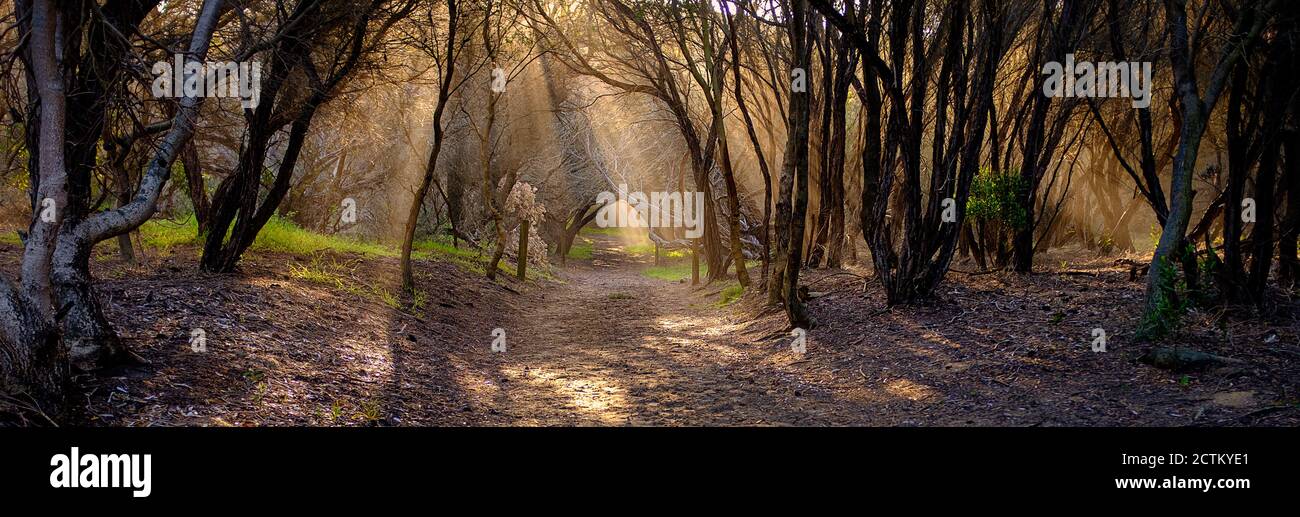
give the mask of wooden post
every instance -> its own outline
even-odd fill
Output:
[[[517,277],[521,280],[526,280],[526,272],[528,256],[528,245],[530,224],[530,220],[524,219],[521,223],[520,227],[517,260]]]
[[[693,241],[691,246],[692,264],[692,285],[699,285],[700,273],[699,268],[700,264],[699,259],[699,247],[697,243]]]

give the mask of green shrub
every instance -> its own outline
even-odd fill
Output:
[[[972,182],[970,194],[966,207],[966,214],[977,221],[987,223],[996,222],[1008,229],[1022,229],[1028,222],[1028,213],[1025,207],[1020,204],[1017,197],[1025,182],[1018,170],[1013,169],[998,174],[987,168],[982,168]]]

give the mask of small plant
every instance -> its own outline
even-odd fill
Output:
[[[1154,310],[1148,314],[1141,325],[1139,332],[1140,337],[1147,340],[1158,339],[1167,335],[1179,327],[1183,316],[1188,308],[1186,301],[1186,283],[1178,279],[1177,271],[1173,263],[1166,257],[1161,257],[1161,267],[1157,268],[1159,272],[1158,285],[1154,294],[1155,298]]]
[[[426,291],[417,289],[413,292],[410,307],[411,311],[418,311],[423,309],[428,304],[428,295]]]
[[[247,380],[251,382],[257,383],[262,381],[265,377],[265,372],[253,368],[249,368],[242,373],[243,377]]]
[[[376,288],[376,293],[384,304],[393,309],[402,310],[402,305],[400,300],[397,295],[390,291],[382,288]]]
[[[254,390],[254,394],[253,401],[256,402],[261,402],[261,401],[269,390],[269,385],[265,382],[257,382]]]
[[[1020,229],[1028,222],[1028,211],[1018,202],[1018,196],[1025,183],[1017,169],[997,173],[987,168],[982,168],[972,182],[970,195],[966,208],[967,214],[975,220],[983,222],[997,222],[1008,229]]]
[[[1021,204],[1020,195],[1027,184],[1017,169],[996,172],[988,168],[982,168],[973,180],[969,197],[966,204],[966,215],[979,244],[975,249],[983,258],[981,263],[991,263],[999,268],[1005,266],[1010,259],[1013,236],[1029,222],[1029,211]]]
[[[1109,237],[1102,237],[1096,242],[1099,252],[1103,255],[1108,255],[1114,252],[1116,248],[1116,244],[1113,238]]]
[[[369,400],[361,403],[360,410],[356,415],[357,419],[367,423],[382,420],[382,407],[377,401]]]
[[[342,416],[344,409],[344,401],[341,399],[336,399],[331,403],[330,413],[333,420],[336,421]]]
[[[314,283],[333,286],[341,289],[345,287],[345,283],[342,277],[330,272],[330,267],[338,267],[338,264],[331,259],[331,265],[326,265],[320,255],[316,255],[312,259],[309,265],[290,264],[290,274],[291,277]]]

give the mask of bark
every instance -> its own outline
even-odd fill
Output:
[[[713,131],[716,135],[722,174],[727,195],[730,257],[734,265],[738,282],[744,289],[750,286],[750,278],[746,268],[740,228],[741,207],[726,130],[722,96],[725,89],[724,61],[720,49],[714,49],[714,39],[712,33],[712,15],[702,16],[704,51],[704,58],[712,61],[708,79],[712,84],[712,92],[709,96],[714,126]],[[728,41],[735,39],[735,34],[729,30],[723,36]]]
[[[374,0],[362,8],[354,23],[345,25],[338,31],[327,30],[322,24],[341,20],[324,19],[319,2],[302,2],[297,5],[272,56],[269,74],[264,77],[257,108],[249,122],[248,142],[242,150],[237,172],[219,184],[213,197],[211,229],[208,233],[200,266],[210,272],[232,272],[262,228],[273,216],[287,193],[302,145],[317,109],[329,100],[339,85],[355,68],[365,50],[364,44],[368,26],[384,0]],[[259,202],[263,165],[272,136],[283,124],[285,113],[274,113],[284,108],[278,95],[296,67],[302,70],[308,92],[300,107],[289,121],[289,138],[272,186]],[[328,77],[320,77],[310,56],[315,46],[326,43],[335,44],[334,36],[341,36],[345,49]],[[406,4],[406,8],[391,13],[374,33],[380,38],[395,23],[410,12],[414,4]]]
[[[1031,96],[1030,118],[1023,135],[1024,143],[1021,149],[1022,161],[1020,171],[1022,182],[1018,198],[1019,205],[1026,211],[1027,223],[1016,230],[1012,242],[1014,252],[1013,269],[1018,272],[1031,272],[1035,250],[1035,233],[1038,221],[1035,208],[1035,202],[1040,184],[1051,162],[1066,122],[1071,115],[1076,99],[1056,100],[1039,93]],[[1046,52],[1040,56],[1034,67],[1040,69],[1042,64],[1048,61],[1064,62],[1066,55],[1073,52],[1084,32],[1088,29],[1096,4],[1091,0],[1068,0],[1061,3],[1059,15],[1053,16],[1055,9],[1050,3],[1044,2],[1041,24],[1052,28],[1047,35]],[[1049,123],[1049,111],[1054,104],[1060,104],[1057,109]]]
[[[777,257],[781,263],[780,300],[784,304],[791,327],[809,329],[813,324],[798,294],[798,280],[802,256],[808,195],[808,146],[811,105],[810,92],[806,89],[801,92],[791,90],[786,149],[781,182],[782,202],[779,206],[777,233],[782,244]],[[789,26],[792,68],[811,69],[811,43],[809,36],[811,21],[805,0],[791,0]]]
[[[58,67],[55,44],[59,39],[60,14],[50,0],[36,0],[16,5],[18,16],[30,19],[29,38],[26,45],[26,61],[30,64],[29,83],[34,85],[40,100],[40,127],[38,131],[38,146],[32,154],[39,154],[39,184],[33,184],[37,202],[31,227],[24,246],[19,289],[0,277],[0,391],[9,395],[0,404],[7,414],[44,414],[60,420],[67,409],[67,385],[69,377],[55,322],[48,276],[61,214],[51,222],[41,218],[41,199],[54,199],[60,212],[66,205],[66,174],[63,161],[64,146],[64,102],[63,79]]]
[[[206,190],[206,183],[203,176],[202,167],[197,150],[192,140],[183,147],[180,158],[186,177],[187,192],[193,208],[199,235],[205,234],[208,228],[210,217],[210,204]]]
[[[1297,256],[1297,249],[1300,239],[1300,132],[1293,128],[1286,131],[1284,138],[1285,157],[1283,171],[1283,182],[1287,191],[1286,207],[1279,244],[1279,277],[1284,285],[1289,284],[1294,289],[1296,279],[1300,279],[1300,260]],[[1293,117],[1300,113],[1296,108],[1297,103],[1293,102],[1291,112]]]
[[[863,180],[861,226],[872,253],[873,267],[890,305],[916,302],[930,297],[947,270],[957,246],[970,186],[979,164],[980,151],[992,104],[992,90],[998,64],[1005,51],[1001,36],[1007,19],[995,0],[979,3],[979,24],[969,18],[963,9],[943,11],[938,30],[927,31],[924,26],[927,18],[925,1],[895,6],[889,19],[890,61],[894,66],[911,65],[910,77],[927,79],[910,81],[911,91],[904,95],[904,82],[878,54],[882,2],[872,2],[869,26],[865,20],[854,21],[833,9],[826,0],[809,0],[857,49],[865,69],[860,90],[868,122],[862,154]],[[921,153],[927,135],[931,141],[933,167],[923,212]],[[882,146],[880,119],[882,115],[881,86],[890,100],[888,137]],[[942,199],[956,200],[957,224],[942,221]],[[925,108],[932,105],[936,114],[929,136],[921,129]],[[899,206],[891,213],[892,223],[886,217],[888,207],[895,199]],[[930,78],[935,63],[940,65],[937,81]],[[929,82],[936,83],[932,97],[927,96]],[[901,185],[893,183],[901,170]],[[895,246],[894,233],[901,237]]]

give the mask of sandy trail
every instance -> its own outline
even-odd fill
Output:
[[[713,307],[689,286],[645,277],[638,270],[645,265],[628,260],[614,239],[597,237],[591,265],[572,272],[565,284],[535,292],[507,328],[509,346],[499,364],[500,386],[490,405],[505,423],[524,425],[807,425],[852,422],[843,414],[844,403],[811,394],[820,391],[764,362],[786,339],[755,342],[757,336]]]

